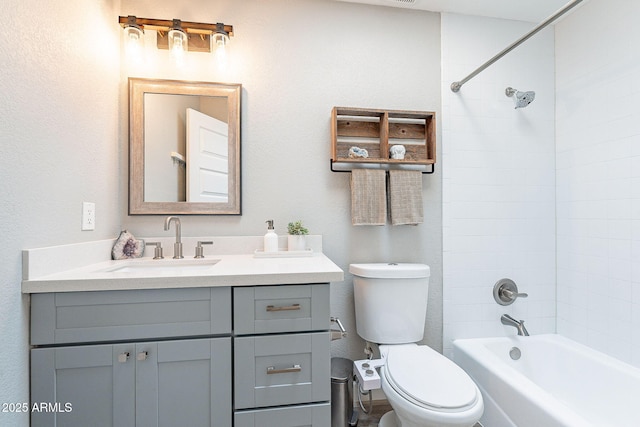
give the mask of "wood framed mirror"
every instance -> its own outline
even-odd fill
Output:
[[[241,215],[241,188],[240,117],[241,85],[236,84],[129,78],[129,215],[165,214]]]

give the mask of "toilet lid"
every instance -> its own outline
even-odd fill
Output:
[[[396,348],[391,346],[384,369],[386,378],[395,390],[409,400],[423,407],[445,410],[455,410],[465,408],[477,402],[477,387],[468,375],[458,366],[449,359],[426,346],[404,346]]]

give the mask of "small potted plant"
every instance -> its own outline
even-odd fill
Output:
[[[307,228],[304,227],[301,220],[289,223],[287,228],[288,232],[288,251],[302,251],[306,250],[306,236],[309,232]]]

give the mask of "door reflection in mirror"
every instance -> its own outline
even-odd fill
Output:
[[[228,163],[228,127],[225,122],[193,109],[187,108],[187,134],[186,150],[187,154],[186,167],[186,197],[188,202],[203,202],[228,203],[228,174],[229,170]]]
[[[225,167],[218,166],[212,171],[217,178],[223,171],[225,186],[228,181],[228,153],[227,98],[191,95],[144,93],[145,120],[144,125],[144,157],[145,161],[144,176],[144,202],[168,202],[205,201],[223,203],[228,202],[228,188],[220,189],[221,180],[217,179],[216,193],[222,193],[221,197],[206,197],[210,192],[212,184],[206,175],[206,166],[202,166],[203,161],[212,155],[211,140],[213,136],[218,136],[214,153],[224,152]],[[204,190],[201,198],[196,195],[200,192],[188,189],[187,185],[203,187],[194,181],[195,175],[188,175],[188,171],[194,166],[202,169]],[[206,125],[201,127],[197,124],[190,127],[188,121],[189,116],[194,117],[195,113],[201,113],[199,123],[205,120],[202,116],[208,117],[217,124],[214,131],[209,131]],[[177,153],[185,159],[186,164],[174,160],[171,153]],[[197,154],[203,156],[204,160],[192,157]],[[187,141],[187,135],[191,135],[191,141]],[[219,140],[224,135],[224,140]]]

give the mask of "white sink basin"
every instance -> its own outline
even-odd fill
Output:
[[[202,273],[203,271],[211,268],[221,260],[217,259],[162,259],[160,260],[141,260],[123,261],[121,265],[102,270],[102,272],[115,273],[129,273],[144,274],[161,275]]]

